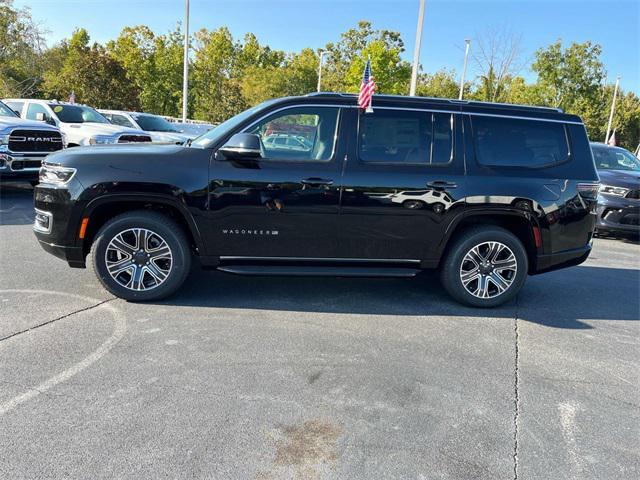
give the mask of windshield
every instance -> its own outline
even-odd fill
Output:
[[[141,128],[146,131],[171,132],[179,132],[172,124],[165,119],[159,116],[151,115],[134,115],[133,117]]]
[[[616,147],[603,147],[594,147],[592,148],[597,169],[634,171],[640,171],[640,161],[633,155],[625,149]]]
[[[49,104],[50,107],[61,122],[68,123],[109,123],[108,120],[95,110],[89,107],[78,105],[63,105],[53,103],[55,104]]]
[[[11,109],[1,102],[0,103],[0,116],[4,116],[15,117],[17,116]]]
[[[277,100],[269,100],[242,112],[222,123],[208,132],[193,140],[191,145],[206,148],[216,143],[229,132],[235,128],[248,118],[257,112],[265,108]]]

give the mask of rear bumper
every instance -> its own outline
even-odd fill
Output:
[[[623,198],[614,197],[607,195],[600,195],[598,199],[597,216],[597,229],[601,231],[605,231],[631,233],[640,233],[640,201]]]
[[[578,248],[545,255],[539,255],[537,258],[536,268],[533,274],[537,274],[577,265],[583,263],[588,257],[592,249],[591,243],[584,246],[579,248]]]

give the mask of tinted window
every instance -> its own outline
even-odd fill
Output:
[[[50,107],[61,122],[68,123],[109,123],[109,121],[95,110],[89,107],[77,105],[59,104],[49,104]]]
[[[361,160],[367,162],[421,164],[441,164],[448,163],[452,159],[453,143],[453,114],[395,110],[384,110],[380,109],[371,114],[364,114],[360,115],[359,144],[359,155]]]
[[[9,101],[4,103],[11,108],[19,117],[22,113],[22,111],[24,104],[24,102]]]
[[[537,167],[553,165],[568,159],[568,145],[564,126],[560,123],[506,118],[476,116],[472,118],[478,162],[484,165],[524,167]]]
[[[27,110],[26,118],[33,120],[38,120],[37,115],[38,113],[42,113],[44,115],[43,120],[50,119],[50,115],[45,107],[39,104],[33,103],[29,103]]]
[[[125,116],[116,114],[105,114],[104,116],[112,122],[113,124],[126,127],[135,128],[135,127]]]
[[[14,111],[12,109],[0,102],[0,116],[4,116],[15,117],[16,115]]]
[[[134,118],[143,130],[148,131],[171,132],[177,132],[173,125],[164,118],[159,116],[149,115],[134,115]]]
[[[326,161],[332,157],[337,129],[339,108],[329,107],[301,107],[288,109],[269,116],[248,129],[248,133],[256,134],[261,137],[264,150],[264,158],[270,160],[296,160]],[[301,138],[298,148],[293,148],[287,144],[289,139]],[[275,135],[275,140],[265,141]]]

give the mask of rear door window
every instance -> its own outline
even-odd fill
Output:
[[[453,126],[454,118],[452,114],[423,111],[399,110],[387,110],[379,109],[372,113],[364,113],[360,115],[359,132],[359,157],[361,161],[369,163],[422,164],[428,165],[447,164],[452,160],[453,148]]]
[[[555,122],[483,116],[472,116],[472,121],[475,143],[477,160],[482,165],[491,166],[537,168],[554,165],[568,160],[569,152],[567,137],[564,124]]]

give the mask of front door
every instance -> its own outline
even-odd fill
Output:
[[[464,207],[465,180],[460,116],[454,113],[396,109],[391,107],[375,107],[373,113],[351,111],[357,128],[353,135],[359,140],[350,150],[345,168],[340,223],[342,250],[346,257],[373,259],[427,260],[435,258],[443,236],[454,215],[460,213]]]
[[[211,251],[217,252],[220,256],[325,258],[337,256],[337,226],[342,161],[345,155],[344,141],[340,141],[340,107],[300,106],[281,109],[262,118],[242,131],[260,136],[262,143],[262,158],[229,161],[216,154],[211,164],[209,194],[209,209],[212,237]]]

